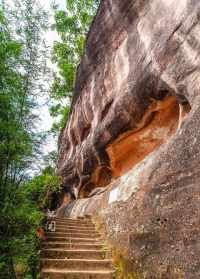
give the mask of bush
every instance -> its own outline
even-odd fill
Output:
[[[39,267],[40,241],[36,235],[36,230],[43,225],[44,219],[45,217],[44,210],[51,207],[49,195],[55,193],[59,193],[60,189],[60,178],[56,175],[51,167],[49,167],[44,170],[42,174],[25,183],[19,187],[17,191],[13,191],[13,187],[10,188],[7,202],[4,203],[4,207],[0,213],[0,269],[1,279],[10,279],[15,278],[34,279],[38,278]]]

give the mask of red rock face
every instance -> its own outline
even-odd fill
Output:
[[[154,143],[148,151],[141,151],[138,160],[130,158],[125,166],[114,166],[116,161],[113,154],[117,141],[128,134],[134,133],[152,122],[159,109],[155,105],[169,96],[184,95],[189,98],[187,88],[188,84],[184,85],[183,77],[195,69],[197,62],[188,60],[188,51],[195,60],[195,55],[186,43],[182,43],[188,32],[194,32],[198,21],[197,4],[185,1],[177,8],[173,2],[170,4],[145,1],[123,1],[123,5],[120,1],[111,2],[103,1],[88,36],[86,51],[79,68],[74,96],[72,113],[69,121],[60,138],[59,160],[58,164],[59,172],[63,178],[64,187],[76,188],[86,196],[90,193],[93,188],[107,185],[112,178],[122,174],[148,153],[158,146],[161,142]],[[127,149],[127,153],[133,153],[138,141],[130,139],[130,148]]]
[[[196,0],[145,0],[117,0],[113,1],[105,0],[101,4],[88,36],[86,52],[79,67],[71,116],[60,138],[59,163],[59,171],[63,178],[63,184],[66,189],[77,189],[80,197],[87,197],[95,187],[107,187],[105,192],[97,194],[89,198],[76,201],[68,213],[72,216],[98,213],[104,221],[110,242],[120,250],[123,246],[127,253],[127,257],[143,278],[176,278],[195,279],[200,278],[200,251],[199,247],[200,235],[200,190],[199,186],[200,176],[200,128],[200,54],[200,2]]]

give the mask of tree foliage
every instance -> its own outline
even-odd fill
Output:
[[[0,246],[0,273],[3,279],[12,278],[16,278],[16,275],[21,276],[21,278],[30,279],[38,278],[39,270],[39,260],[40,242],[36,235],[36,230],[43,224],[44,216],[44,210],[52,207],[51,202],[51,195],[60,191],[60,180],[51,167],[47,167],[42,173],[41,175],[35,177],[29,181],[24,182],[21,186],[16,189],[15,187],[9,187],[9,193],[7,198],[4,202],[3,210],[0,213],[0,233],[1,237]]]
[[[24,126],[24,121],[21,121],[21,114],[24,114],[28,109],[25,103],[29,101],[24,99],[25,92],[23,82],[23,77],[17,70],[18,60],[20,56],[22,48],[21,44],[11,38],[5,18],[1,10],[0,15],[1,32],[0,35],[1,42],[0,49],[0,109],[1,114],[0,129],[0,177],[1,193],[2,195],[9,179],[12,182],[19,179],[20,172],[24,167],[27,162],[26,162],[32,151],[31,137]]]
[[[59,179],[55,174],[52,169],[46,169],[42,175],[29,182],[28,172],[31,168],[33,159],[37,153],[39,140],[34,125],[35,121],[37,120],[33,110],[37,108],[37,103],[36,99],[42,92],[42,88],[38,86],[38,81],[44,72],[43,63],[45,56],[41,52],[40,45],[43,25],[46,25],[42,16],[42,11],[34,0],[23,0],[19,3],[15,0],[16,8],[8,9],[0,9],[0,123],[0,277],[3,279],[15,279],[17,275],[21,274],[22,278],[37,278],[38,268],[38,260],[39,242],[36,236],[36,228],[41,225],[44,216],[42,211],[48,204],[47,199],[48,193],[58,189],[59,185]],[[9,16],[9,21],[5,18]]]
[[[40,142],[35,125],[37,121],[36,111],[38,104],[37,98],[44,94],[48,77],[47,56],[48,51],[45,46],[43,36],[48,26],[48,15],[42,8],[37,0],[14,0],[12,8],[4,0],[0,6],[0,278],[5,279],[15,279],[19,276],[23,279],[36,279],[38,275],[38,265],[40,244],[36,236],[36,229],[41,226],[44,218],[44,210],[55,208],[55,199],[60,190],[60,179],[55,172],[56,153],[50,153],[47,159],[47,166],[40,175],[30,178],[30,174],[33,167],[34,158],[38,155]],[[52,101],[54,105],[51,109],[52,116],[61,118],[55,125],[55,130],[63,127],[67,118],[75,80],[76,69],[83,53],[86,34],[97,7],[98,1],[86,0],[66,0],[66,11],[56,11],[55,20],[55,28],[60,36],[60,41],[55,43],[53,54],[53,62],[57,63],[59,71],[55,76],[51,92]]]
[[[58,65],[59,72],[54,74],[54,80],[51,92],[51,96],[55,103],[51,108],[51,113],[53,117],[60,116],[60,121],[56,123],[53,128],[56,131],[63,128],[66,123],[69,114],[71,101],[72,96],[75,82],[76,70],[84,51],[86,35],[99,3],[99,0],[80,0],[76,1],[72,0],[66,0],[66,11],[56,10],[55,15],[55,28],[60,37],[60,41],[55,42],[53,52],[52,61]]]

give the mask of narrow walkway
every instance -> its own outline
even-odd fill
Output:
[[[96,231],[94,225],[89,218],[71,219],[57,219],[53,219],[56,223],[56,231],[47,233],[47,239],[43,243],[41,255],[42,279],[109,279],[113,278],[114,272],[111,260],[106,258],[106,252],[99,234]]]

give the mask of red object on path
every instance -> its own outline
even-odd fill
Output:
[[[36,232],[37,237],[38,237],[43,240],[46,240],[45,232],[43,228],[42,229],[41,227],[37,229]]]

